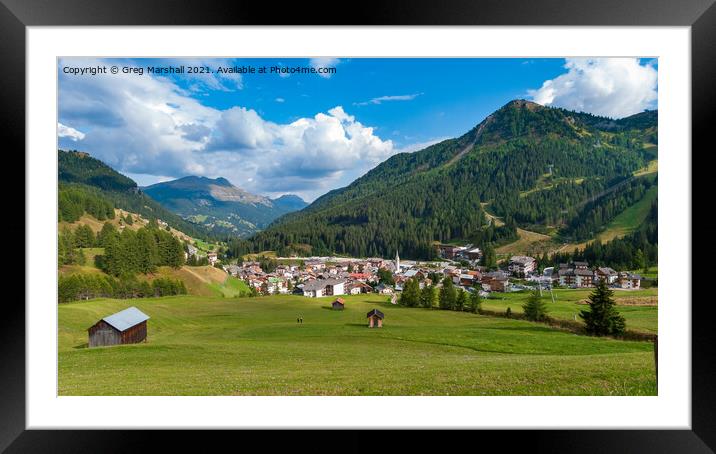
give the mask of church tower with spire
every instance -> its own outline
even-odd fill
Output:
[[[399,255],[397,250],[396,249],[396,254],[395,263],[396,273],[399,273],[400,271],[400,260]]]

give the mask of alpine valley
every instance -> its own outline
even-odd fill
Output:
[[[170,210],[191,222],[202,225],[218,235],[246,237],[264,228],[281,215],[304,208],[307,204],[297,195],[286,195],[273,199],[250,193],[231,184],[227,179],[220,177],[215,179],[193,176],[188,176],[179,179],[155,184],[141,190]]]

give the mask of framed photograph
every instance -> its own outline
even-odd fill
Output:
[[[456,2],[443,6],[397,2],[363,7],[354,17],[306,17],[296,6],[281,10],[249,3],[178,5],[168,2],[2,2],[4,126],[16,149],[25,149],[25,305],[6,305],[1,399],[4,420],[0,447],[14,453],[53,448],[71,453],[104,444],[120,451],[141,442],[148,429],[358,429],[347,436],[353,446],[389,442],[381,429],[482,429],[481,437],[504,439],[503,429],[515,430],[515,444],[549,443],[550,451],[713,452],[713,339],[708,306],[692,303],[692,148],[705,138],[714,97],[713,48],[716,12],[710,0],[674,5],[537,2]]]

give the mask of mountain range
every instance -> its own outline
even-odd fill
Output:
[[[248,236],[264,228],[281,215],[304,208],[308,204],[296,195],[285,195],[275,199],[250,193],[233,185],[226,179],[221,177],[214,179],[196,176],[188,176],[175,180],[163,182],[142,188],[142,191],[167,208],[190,221],[204,226],[216,232],[243,237]]]
[[[545,106],[523,100],[513,100],[460,137],[443,141],[417,152],[394,155],[346,187],[330,191],[303,210],[283,216],[250,240],[252,250],[275,250],[281,255],[299,251],[317,254],[337,253],[358,256],[394,256],[397,251],[408,257],[427,258],[434,256],[436,242],[464,241],[479,245],[495,245],[516,240],[517,228],[527,228],[553,236],[560,241],[576,241],[595,234],[625,207],[657,183],[655,174],[641,171],[657,160],[657,111],[648,111],[617,120]]]

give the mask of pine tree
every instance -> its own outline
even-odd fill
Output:
[[[423,289],[421,290],[420,299],[421,306],[425,308],[433,308],[437,300],[435,288],[434,286],[425,285]]]
[[[612,290],[608,288],[605,280],[599,280],[595,289],[590,296],[588,300],[589,310],[580,311],[580,317],[585,321],[585,328],[588,333],[600,336],[605,335],[616,335],[623,334],[626,328],[625,318],[616,310]]]
[[[461,289],[460,288],[457,293],[457,296],[454,308],[457,311],[463,311],[465,307],[467,304],[467,292]]]
[[[407,307],[414,307],[418,305],[420,297],[420,293],[419,284],[417,280],[412,278],[405,282],[403,291],[401,293],[399,303],[400,304]]]
[[[469,300],[469,311],[473,313],[479,313],[481,310],[481,306],[482,302],[478,287],[477,289],[476,287],[470,295]]]
[[[453,309],[455,305],[456,300],[457,296],[456,291],[451,278],[447,277],[443,279],[442,286],[439,293],[439,305],[440,309],[449,310]]]
[[[524,315],[527,320],[534,321],[544,321],[547,317],[547,306],[540,295],[538,291],[534,290],[531,294],[527,301],[523,306]]]
[[[114,225],[109,222],[105,222],[101,230],[97,235],[97,239],[96,243],[98,247],[105,247],[106,241],[109,236],[117,236],[118,234],[117,230]]]

